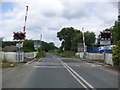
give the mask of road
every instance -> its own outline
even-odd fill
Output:
[[[51,54],[47,54],[46,58],[40,59],[33,62],[25,65],[22,67],[18,69],[13,73],[8,70],[9,75],[5,73],[7,72],[5,71],[3,71],[3,88],[83,88],[88,90],[92,90],[89,88],[91,88],[94,90],[97,88],[118,88],[118,73],[107,69],[103,68],[103,66],[96,64],[88,63],[84,61],[77,59],[67,59],[56,56]]]

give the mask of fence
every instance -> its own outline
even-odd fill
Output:
[[[99,60],[104,60],[104,55],[99,53],[87,53],[87,57],[88,59]]]
[[[35,58],[37,54],[37,52],[29,52],[31,53],[26,53],[24,54],[26,58]]]
[[[24,61],[24,57],[29,58],[35,58],[35,57],[37,54],[37,52],[26,53],[22,52],[18,53],[19,52],[0,52],[0,60],[4,60],[2,59],[9,60],[15,62],[20,62]]]
[[[110,54],[106,53],[105,55],[100,53],[87,53],[87,59],[94,60],[103,60],[105,62],[103,63],[109,64],[113,66],[114,66],[114,64],[112,58],[112,54]],[[83,59],[83,52],[79,52],[81,53],[76,53],[76,55],[79,55],[81,59],[82,57]]]
[[[18,52],[14,53],[16,54],[16,62],[20,62],[24,61],[24,52]]]
[[[113,66],[114,66],[114,64],[112,58],[112,54],[106,54],[105,59],[105,63],[109,64]]]

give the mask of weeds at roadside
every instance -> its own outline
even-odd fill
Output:
[[[5,60],[1,60],[1,67],[3,68],[14,67],[16,64],[14,62],[4,59]]]

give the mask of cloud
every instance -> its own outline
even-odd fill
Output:
[[[63,17],[69,19],[67,20],[72,19],[81,19],[82,18],[90,16],[89,15],[88,11],[87,13],[86,3],[80,2],[81,3],[75,2],[70,3],[72,2],[65,2],[64,5],[64,12],[63,10],[62,15]]]
[[[5,37],[4,40],[12,40],[13,38],[13,32],[21,31],[23,30],[24,22],[25,10],[25,6],[28,5],[29,6],[27,24],[26,22],[27,28],[26,30],[27,34],[27,39],[34,39],[32,40],[38,39],[39,41],[40,37],[40,34],[43,34],[43,40],[49,42],[53,42],[57,45],[60,46],[60,42],[61,43],[57,37],[57,32],[58,32],[64,27],[71,27],[71,26],[77,29],[82,29],[80,28],[84,27],[85,31],[92,31],[96,33],[97,36],[99,33],[99,31],[101,31],[114,25],[115,20],[117,20],[117,13],[118,15],[117,6],[117,2],[89,2],[73,1],[53,0],[47,1],[49,0],[45,0],[37,1],[39,0],[34,1],[32,0],[28,0],[30,1],[22,2],[18,2],[20,3],[14,2],[16,3],[12,2],[10,3],[14,3],[11,10],[4,10],[7,12],[3,12],[2,15],[3,20],[0,19],[0,25],[2,25],[2,33],[0,33],[0,36]]]

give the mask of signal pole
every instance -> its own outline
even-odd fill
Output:
[[[42,33],[40,36],[40,47],[43,47],[42,46]],[[43,48],[41,48],[41,49],[42,49]]]
[[[118,22],[120,22],[120,0],[118,3]]]
[[[2,51],[2,42],[4,37],[0,37],[0,46],[1,50],[0,51]]]
[[[26,24],[27,18],[28,6],[26,6],[26,12],[24,25],[23,30],[24,33],[26,29]]]
[[[82,28],[83,36],[83,44],[84,50],[83,57],[85,60],[86,56],[86,48],[85,43],[84,32],[84,28]]]
[[[18,38],[19,41],[18,45],[19,43],[18,50],[19,48],[18,53],[18,62],[21,62],[22,56],[22,54],[20,50],[21,47],[20,46],[23,42],[22,43],[22,39]],[[25,29],[26,31],[26,24],[27,18],[28,6],[26,6],[26,12],[24,25],[23,30],[24,36],[27,37],[25,36],[26,32]],[[24,40],[25,40],[25,39],[24,38]]]

